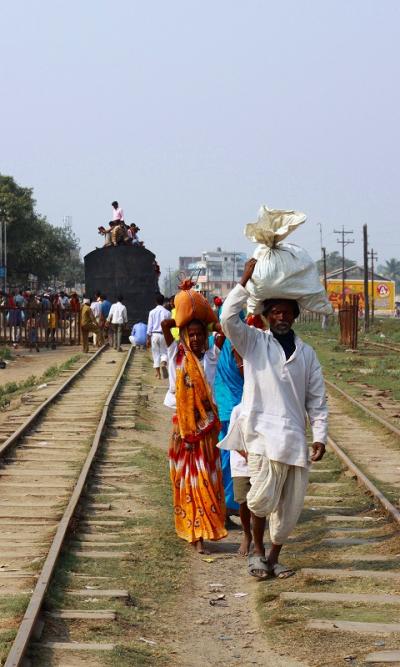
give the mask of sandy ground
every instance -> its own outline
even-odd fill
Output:
[[[13,356],[13,360],[8,361],[6,369],[0,369],[0,386],[9,382],[18,382],[23,381],[31,375],[40,376],[50,367],[56,365],[61,364],[74,355],[79,354],[82,350],[81,346],[61,346],[54,350],[41,348],[39,354],[35,351],[31,352],[26,348],[18,348],[12,351]]]
[[[305,663],[297,661],[284,653],[285,647],[280,646],[277,653],[268,642],[259,623],[256,607],[256,595],[259,582],[247,574],[246,559],[239,557],[237,553],[242,534],[238,525],[238,529],[231,530],[227,538],[217,543],[206,543],[212,552],[209,556],[200,556],[190,549],[191,564],[184,594],[181,599],[170,611],[169,627],[179,629],[171,640],[174,665],[181,667],[203,667],[207,665],[217,665],[221,667],[231,667],[236,664],[243,666],[305,667]],[[154,416],[151,424],[157,433],[142,433],[140,438],[167,451],[171,410],[162,407],[167,381],[157,381],[153,394],[149,394],[151,412]]]

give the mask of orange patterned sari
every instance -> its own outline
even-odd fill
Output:
[[[218,540],[226,536],[224,492],[219,450],[217,446],[220,425],[215,404],[201,363],[191,351],[188,342],[187,332],[185,331],[179,344],[176,362],[176,394],[177,412],[173,419],[174,425],[169,452],[170,474],[172,484],[176,531],[179,537],[191,543],[195,542],[202,538],[206,540]]]

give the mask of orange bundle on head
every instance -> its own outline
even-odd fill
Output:
[[[179,287],[180,291],[176,294],[174,302],[175,306],[175,319],[177,327],[184,327],[191,321],[195,319],[199,320],[207,324],[218,322],[218,319],[207,300],[200,293],[193,289],[193,283],[188,279],[183,281]]]

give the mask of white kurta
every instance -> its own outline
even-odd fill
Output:
[[[243,450],[243,442],[248,452],[264,455],[271,460],[297,466],[308,467],[309,461],[306,433],[307,416],[311,425],[314,442],[327,443],[327,409],[325,388],[321,368],[313,349],[295,336],[296,350],[287,361],[282,347],[270,331],[263,331],[242,322],[239,315],[249,295],[244,287],[237,285],[230,293],[224,302],[221,317],[223,331],[244,360],[244,387],[241,413],[230,432],[219,445],[223,449]]]

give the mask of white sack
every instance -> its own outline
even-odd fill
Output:
[[[257,222],[246,225],[245,232],[246,237],[250,240],[273,248],[277,243],[281,241],[299,226],[305,222],[306,218],[306,214],[296,211],[288,211],[284,210],[270,209],[264,205],[259,208]]]
[[[257,222],[246,226],[245,233],[250,240],[260,242],[252,256],[258,260],[251,278],[247,285],[250,296],[247,303],[249,313],[260,313],[263,309],[263,300],[271,298],[284,298],[297,300],[301,308],[328,315],[333,311],[325,290],[320,281],[315,263],[304,249],[294,244],[280,242],[292,231],[305,221],[306,217],[303,213],[292,211],[269,210],[265,205],[260,210]]]

